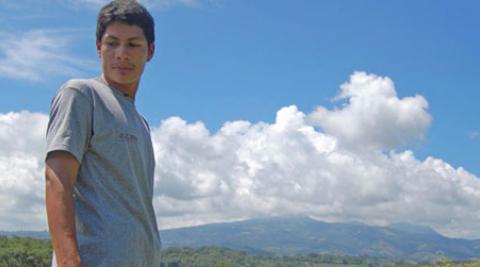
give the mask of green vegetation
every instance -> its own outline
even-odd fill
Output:
[[[468,262],[462,263],[440,262],[433,265],[418,265],[413,263],[403,262],[394,262],[387,259],[382,259],[363,256],[361,257],[342,256],[311,254],[307,256],[291,256],[287,257],[273,256],[253,256],[241,251],[223,248],[212,248],[207,247],[198,249],[188,248],[167,248],[162,251],[163,260],[162,267],[321,267],[362,266],[369,267],[377,266],[394,267],[401,267],[418,266],[425,267],[429,266],[450,267],[480,267],[480,262]],[[49,240],[40,240],[31,238],[9,237],[0,236],[0,267],[46,267],[50,266],[52,252],[52,248]]]
[[[41,240],[30,238],[11,237],[11,239],[0,235],[0,267],[22,267],[26,266],[31,267],[37,267],[50,266],[52,251],[50,240]]]
[[[163,267],[259,267],[313,267],[348,266],[417,266],[411,263],[397,263],[383,259],[378,259],[367,257],[356,257],[325,255],[313,254],[306,256],[272,257],[266,256],[250,256],[240,251],[223,248],[201,248],[197,249],[187,248],[168,248],[163,251]]]

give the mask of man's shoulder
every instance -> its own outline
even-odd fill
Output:
[[[66,82],[60,87],[60,91],[67,90],[71,90],[76,91],[80,93],[87,94],[91,94],[99,85],[98,80],[94,78],[90,78],[92,79],[71,79]]]
[[[62,85],[60,87],[54,95],[53,99],[57,99],[63,97],[71,97],[76,98],[78,97],[83,98],[87,98],[90,103],[93,99],[97,98],[99,94],[99,91],[103,91],[100,88],[102,85],[97,78],[92,78],[90,79],[71,79],[67,81]]]

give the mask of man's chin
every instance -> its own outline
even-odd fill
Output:
[[[135,79],[130,75],[109,75],[111,76],[107,76],[107,79],[115,83],[120,84],[130,84],[134,83]]]

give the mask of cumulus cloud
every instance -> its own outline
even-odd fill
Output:
[[[477,226],[480,221],[477,211],[480,198],[480,179],[461,168],[455,169],[440,159],[429,157],[422,161],[416,159],[412,151],[382,153],[378,150],[354,150],[341,146],[339,138],[317,130],[306,122],[307,115],[298,110],[294,105],[279,110],[274,124],[259,123],[254,125],[244,121],[227,122],[217,133],[211,134],[201,122],[189,124],[179,118],[169,118],[152,131],[157,159],[155,202],[161,226],[174,227],[180,224],[196,224],[269,215],[306,215],[329,221],[357,221],[374,224],[386,224],[396,222],[407,222],[431,226],[445,234],[466,237],[480,236]]]
[[[0,221],[0,229],[5,230],[18,230],[45,229],[46,223],[44,215],[45,211],[44,203],[43,168],[44,135],[48,118],[44,114],[25,112],[0,114],[0,160],[0,215],[2,219]]]
[[[92,70],[96,68],[96,62],[82,59],[68,52],[68,47],[74,38],[71,32],[63,30],[33,30],[23,33],[16,33],[0,32],[0,36],[3,40],[0,44],[0,75],[7,78],[31,81],[42,81],[47,77],[54,75],[77,76],[81,76],[86,71]]]
[[[430,120],[425,100],[421,96],[399,99],[389,79],[357,72],[349,82],[342,86],[341,97],[358,98],[389,112],[387,121],[375,109],[360,109],[352,98],[341,108],[331,110],[321,107],[323,113],[318,122],[318,109],[307,115],[295,106],[285,107],[279,110],[273,123],[251,123],[247,121],[227,121],[219,131],[211,133],[202,122],[189,123],[178,117],[167,118],[158,127],[151,127],[156,158],[154,203],[160,228],[167,228],[272,215],[305,215],[328,221],[356,221],[373,224],[404,222],[430,226],[447,235],[459,237],[480,238],[478,206],[480,202],[480,178],[461,168],[454,168],[442,159],[428,157],[423,160],[417,159],[412,151],[398,149],[424,135]],[[10,219],[0,220],[0,229],[24,225],[23,220],[41,225],[43,196],[34,193],[43,192],[42,148],[44,127],[46,115],[25,112],[0,115],[0,143],[3,148],[1,166],[4,175],[0,179],[0,214],[12,214]],[[371,124],[376,128],[355,126],[353,132],[361,136],[346,135],[339,129],[329,130],[323,128],[322,120],[328,121],[344,112],[350,120],[364,120],[368,114],[354,116],[348,113],[352,109],[366,113],[371,112],[370,120],[382,120]],[[369,81],[362,87],[353,79],[357,74]],[[399,128],[393,141],[385,136],[395,127]],[[350,140],[363,140],[367,145],[361,149]],[[381,106],[378,99],[388,100],[386,106]],[[408,123],[403,116],[420,123]],[[385,132],[367,133],[372,129]],[[23,180],[18,183],[12,177]]]
[[[341,93],[334,99],[347,101],[341,109],[329,110],[323,107],[318,107],[316,111],[309,115],[310,122],[320,127],[327,133],[336,137],[344,144],[350,147],[372,149],[390,149],[397,148],[423,138],[425,132],[431,124],[431,117],[427,111],[428,103],[424,97],[418,95],[401,99],[397,95],[393,81],[387,77],[381,77],[363,72],[356,72],[350,77],[350,81],[341,85]]]

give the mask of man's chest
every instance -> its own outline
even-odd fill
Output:
[[[94,147],[96,146],[105,147],[111,150],[119,149],[144,150],[151,146],[150,135],[148,127],[144,119],[135,109],[132,103],[123,103],[113,96],[106,99],[97,99],[93,108],[92,131],[91,145]]]

